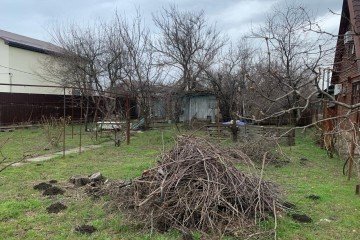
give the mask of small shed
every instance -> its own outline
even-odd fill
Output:
[[[151,112],[153,118],[158,119],[166,119],[166,115],[167,103],[162,99],[156,99],[152,101]]]
[[[185,122],[190,121],[193,119],[201,120],[210,121],[214,123],[216,121],[217,105],[217,100],[215,95],[209,92],[202,92],[189,92],[185,94],[185,95],[181,97],[181,113],[179,118],[180,122]]]

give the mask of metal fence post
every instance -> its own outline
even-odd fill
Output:
[[[81,94],[80,103],[80,120],[79,135],[79,154],[81,154],[82,150],[82,130],[83,114],[83,97]]]
[[[65,158],[65,152],[66,142],[65,144],[66,138],[66,118],[65,120],[66,116],[66,98],[65,94],[66,89],[64,86],[63,91],[63,158]]]

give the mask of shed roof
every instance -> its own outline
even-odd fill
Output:
[[[28,50],[42,53],[59,52],[61,48],[57,46],[48,42],[43,41],[28,37],[17,34],[2,30],[0,30],[0,39],[2,39],[10,46]]]

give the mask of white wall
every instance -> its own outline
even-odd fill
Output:
[[[9,71],[7,67],[9,66],[9,46],[5,44],[5,43],[1,38],[0,41],[0,83],[10,83],[9,80]],[[0,85],[0,92],[9,92],[10,89],[9,86],[4,86]]]
[[[13,47],[6,45],[4,41],[0,39],[0,82],[3,83],[22,84],[39,85],[43,85],[56,86],[57,84],[53,82],[45,80],[38,75],[42,73],[42,64],[48,57],[48,55],[23,49]],[[13,86],[12,87],[6,86],[0,86],[0,92],[24,93],[43,94],[63,94],[63,90],[56,88],[25,87]],[[8,67],[10,68],[4,68],[3,66]]]
[[[184,97],[182,101],[182,106],[183,112],[180,117],[179,120],[183,122],[184,121],[190,121],[194,118],[196,118],[200,120],[207,120],[207,116],[211,116],[211,121],[214,122],[217,120],[215,118],[217,106],[217,101],[215,96],[207,95],[200,96],[202,95],[198,96],[192,96]]]

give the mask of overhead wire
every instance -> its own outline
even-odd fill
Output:
[[[18,69],[14,68],[8,66],[0,65],[0,67],[16,71],[32,75],[37,76],[39,76],[37,74],[33,73]],[[4,73],[6,74],[10,74],[10,72],[8,73]]]

